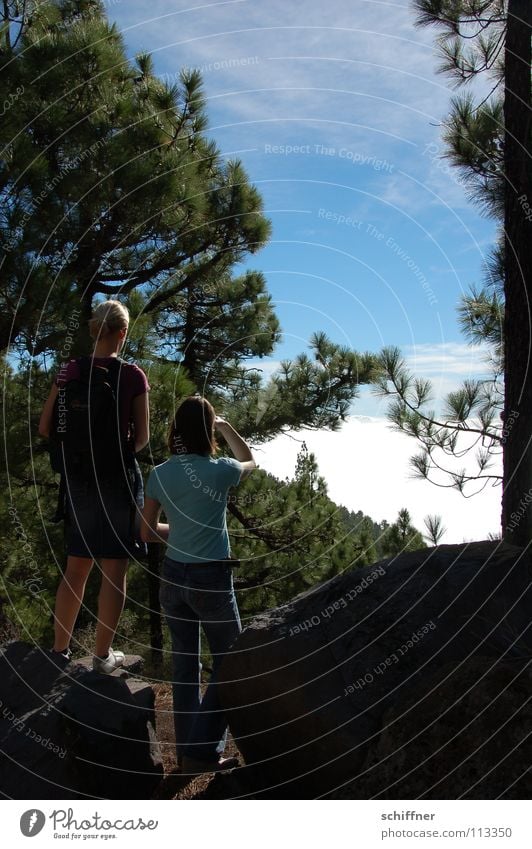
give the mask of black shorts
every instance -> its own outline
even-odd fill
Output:
[[[92,479],[88,481],[70,478],[66,480],[66,519],[65,526],[67,555],[97,559],[108,558],[126,558],[142,556],[146,551],[145,544],[140,542],[140,515],[144,502],[142,477],[137,462],[127,478],[120,475],[109,478]]]

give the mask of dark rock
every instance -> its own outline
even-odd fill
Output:
[[[154,724],[155,695],[151,685],[142,680],[130,679],[127,682],[128,688],[137,706],[144,709],[148,712],[147,719]]]
[[[507,651],[518,660],[527,651],[521,639],[509,646],[530,622],[531,560],[522,550],[495,541],[433,548],[402,555],[373,566],[354,569],[293,600],[290,604],[257,617],[242,633],[221,667],[220,694],[234,737],[247,765],[233,780],[259,798],[312,798],[327,794],[349,782],[354,782],[381,734],[385,713],[412,692],[418,700],[426,694],[426,682],[444,666],[457,667],[470,656],[500,657]],[[517,779],[519,767],[509,754],[508,767]],[[356,785],[363,799],[367,797],[359,781]],[[402,783],[403,799],[411,797]]]
[[[143,682],[135,682],[113,675],[108,676],[88,671],[85,665],[66,661],[47,651],[17,641],[0,650],[0,744],[5,756],[0,767],[0,791],[9,799],[149,798],[163,775],[162,760],[154,732],[153,690],[150,697]]]
[[[229,772],[215,774],[207,786],[193,798],[204,800],[239,800],[261,798],[265,798],[264,791],[260,792],[260,775],[257,767],[249,766],[242,766]],[[279,794],[279,798],[287,798],[289,794]],[[291,794],[289,798],[294,798]]]
[[[529,734],[532,723],[530,660],[500,662],[492,658],[476,657],[458,666],[446,665],[426,682],[423,693],[418,690],[409,694],[384,713],[382,730],[376,744],[371,750],[356,780],[334,794],[334,798],[429,799],[484,799],[489,798],[530,799],[532,792]]]

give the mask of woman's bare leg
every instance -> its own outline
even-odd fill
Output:
[[[110,559],[106,558],[101,560],[102,579],[98,601],[98,619],[96,631],[96,639],[95,654],[100,657],[107,656],[113,640],[124,605],[126,588],[126,576],[128,564],[128,559]]]
[[[94,562],[91,558],[68,556],[66,570],[57,590],[54,616],[55,620],[55,635],[54,650],[63,651],[69,647],[73,629],[76,621],[83,598],[87,580]]]

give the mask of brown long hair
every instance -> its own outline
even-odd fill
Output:
[[[196,395],[185,398],[178,407],[171,425],[168,438],[168,446],[171,454],[190,453],[209,456],[214,454],[218,450],[214,432],[215,412],[213,406],[208,400],[201,396]]]

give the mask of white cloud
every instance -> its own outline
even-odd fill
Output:
[[[269,357],[265,357],[261,359],[259,358],[246,361],[246,368],[257,369],[263,373],[263,379],[267,380],[272,374],[278,370],[281,364],[281,360],[277,360]]]
[[[471,346],[465,343],[453,342],[443,342],[441,343],[427,343],[408,346],[404,347],[403,352],[409,368],[418,376],[430,379],[455,376],[465,379],[471,379],[490,376],[491,371],[486,359],[490,350],[485,346]]]
[[[419,450],[418,443],[405,435],[391,430],[385,419],[352,416],[338,433],[322,431],[293,433],[297,440],[304,440],[317,457],[320,471],[327,481],[330,496],[335,502],[355,511],[361,510],[377,521],[395,521],[400,508],[408,508],[417,529],[424,530],[423,519],[428,514],[440,514],[447,531],[442,543],[459,543],[465,540],[485,539],[490,532],[498,532],[500,528],[500,488],[489,486],[472,498],[465,498],[455,490],[440,488],[428,482],[410,478],[409,458]],[[278,438],[254,451],[260,467],[282,479],[292,476],[300,443],[287,435]],[[474,469],[473,458],[469,458],[469,469]],[[460,464],[468,466],[468,459],[464,458]]]

